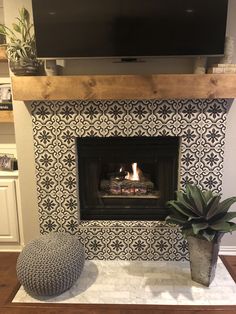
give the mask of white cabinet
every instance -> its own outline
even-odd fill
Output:
[[[0,243],[19,243],[19,228],[18,217],[17,204],[16,183],[16,178],[0,178]]]

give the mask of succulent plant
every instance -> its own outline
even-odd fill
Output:
[[[7,48],[8,57],[10,60],[15,62],[21,60],[27,61],[30,60],[36,60],[36,54],[35,37],[33,31],[33,25],[30,20],[30,14],[26,8],[22,7],[19,11],[19,17],[16,18],[16,23],[12,23],[12,29],[3,24],[0,24],[0,34],[4,35],[8,40],[7,44],[4,44]]]
[[[228,211],[232,204],[236,202],[236,197],[228,198],[221,202],[221,195],[214,195],[211,190],[203,191],[198,187],[199,186],[187,184],[185,192],[177,191],[177,200],[172,200],[167,202],[167,205],[170,209],[171,213],[166,219],[167,222],[180,225],[184,236],[190,235],[206,239],[209,241],[217,240],[223,233],[230,232],[236,230],[236,224],[230,221],[236,217],[236,212],[228,212]]]

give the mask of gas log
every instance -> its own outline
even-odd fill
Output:
[[[113,178],[109,180],[101,180],[100,187],[101,191],[103,191],[111,195],[143,195],[148,194],[152,192],[154,188],[154,184],[150,181],[149,180],[143,181],[134,181],[125,179],[123,180],[119,180],[115,178]]]

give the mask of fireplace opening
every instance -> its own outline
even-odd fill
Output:
[[[179,137],[109,137],[105,138],[95,137],[85,137],[83,138],[77,138],[78,174],[79,199],[80,205],[81,219],[86,220],[151,220],[164,219],[168,214],[168,210],[165,205],[168,200],[174,198],[174,192],[177,188],[179,141]]]

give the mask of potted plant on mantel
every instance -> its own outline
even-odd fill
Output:
[[[30,15],[27,9],[26,10],[24,7],[19,10],[19,17],[16,18],[17,22],[12,24],[12,29],[0,23],[0,34],[5,35],[7,39],[7,43],[5,45],[7,48],[7,53],[9,61],[10,68],[15,75],[37,75],[41,66],[41,62],[37,59],[36,54],[35,37],[33,33],[33,25],[30,20]]]
[[[236,224],[230,221],[236,216],[236,212],[228,212],[231,205],[236,202],[236,197],[232,197],[220,202],[222,196],[214,194],[209,190],[202,192],[198,186],[187,184],[185,192],[177,191],[177,200],[172,200],[166,203],[170,209],[171,213],[166,219],[167,222],[176,224],[180,226],[183,234],[187,239],[189,250],[191,273],[191,279],[208,287],[214,278],[219,250],[220,242],[223,235],[227,232],[231,232],[236,230]]]

